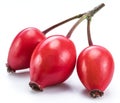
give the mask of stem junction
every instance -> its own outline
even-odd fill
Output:
[[[67,19],[52,26],[43,31],[44,35],[46,35],[46,33],[47,33],[53,29],[59,26],[68,22],[77,18],[83,18],[81,20],[76,23],[67,35],[68,39],[71,35],[71,34],[77,26],[77,25],[81,24],[79,23],[81,22],[88,17],[90,17],[95,16],[93,15],[101,9],[101,8],[105,6],[105,5],[106,4],[102,3],[96,7],[92,10],[85,13],[79,14]]]
[[[87,19],[88,23],[87,21],[87,29],[88,39],[89,45],[93,45],[90,32],[90,23],[91,19],[94,15],[96,13],[103,7],[106,5],[103,3],[102,3],[90,11],[88,11],[88,12],[83,14],[79,20],[74,24],[66,36],[67,38],[71,38],[70,37],[75,29],[83,20]]]

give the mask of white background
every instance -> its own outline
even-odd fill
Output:
[[[0,0],[0,102],[9,103],[66,103],[81,103],[79,102],[88,103],[114,103],[112,102],[119,103],[120,101],[120,63],[120,45],[119,47],[120,41],[120,14],[119,10],[120,8],[119,4],[119,0],[63,0]],[[51,87],[45,88],[43,92],[38,92],[31,90],[28,84],[29,82],[29,73],[28,69],[24,71],[20,71],[15,74],[11,74],[7,73],[5,64],[7,61],[8,52],[12,41],[17,34],[19,32],[23,29],[27,27],[37,27],[42,31],[54,24],[80,13],[90,10],[102,2],[107,5],[102,9],[93,17],[91,26],[92,38],[95,44],[100,45],[105,47],[112,53],[115,63],[115,70],[113,78],[109,86],[104,92],[104,96],[96,99],[92,99],[88,94],[83,86],[79,80],[76,71],[76,67],[73,73],[68,80],[66,80],[63,84]],[[71,37],[71,40],[75,43],[77,51],[77,55],[79,55],[80,51],[88,45],[86,35],[86,20],[78,26]],[[68,23],[53,30],[46,35],[47,36],[51,35],[58,34],[66,35],[76,20]]]

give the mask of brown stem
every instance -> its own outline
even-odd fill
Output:
[[[90,28],[91,18],[88,18],[87,21],[87,35],[89,47],[91,45],[93,45],[92,38],[91,40],[91,35]]]
[[[92,16],[95,16],[93,15],[101,9],[101,8],[105,6],[105,5],[106,4],[102,3],[96,7],[92,10],[88,12],[87,23],[87,32],[88,42],[89,46],[92,45],[93,45],[92,39],[91,38],[90,25]]]
[[[88,25],[87,30],[88,34],[87,32],[88,36],[89,45],[92,45],[92,42],[90,32],[90,20],[94,14],[100,10],[101,8],[105,6],[105,4],[103,3],[99,5],[90,11],[86,13],[85,12],[83,16],[82,14],[82,17],[75,23],[66,36],[68,38],[70,38],[72,34],[75,29],[84,19],[88,19],[88,24],[87,22]]]
[[[86,19],[87,15],[88,14],[84,14],[72,27],[66,36],[68,38],[70,38],[73,32],[80,23],[85,19]]]
[[[65,20],[54,25],[50,27],[43,31],[44,34],[48,33],[48,32],[57,27],[63,24],[68,22],[77,18],[79,18],[83,15],[85,15],[83,14],[85,13],[74,16]]]
[[[84,15],[89,14],[87,15],[91,17],[103,7],[106,5],[103,3],[102,3],[96,7],[92,10],[86,13],[80,14],[67,19],[52,26],[43,31],[44,35],[46,35],[46,33],[47,33],[53,29],[63,24],[75,19],[78,18],[82,17]],[[78,23],[75,24],[78,25],[80,23],[76,24]],[[73,27],[73,29],[75,28],[77,27]],[[73,31],[72,29],[71,31]],[[68,37],[69,37],[69,36],[68,35]]]
[[[97,6],[92,10],[88,12],[92,18],[92,15],[93,17],[95,13],[99,11],[99,10],[105,6],[104,2],[103,4],[102,2],[101,4]]]

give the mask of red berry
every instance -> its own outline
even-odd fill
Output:
[[[19,33],[18,34],[14,39],[9,50],[9,52],[7,62],[8,70],[9,72],[18,70],[28,68],[30,64],[30,59],[33,51],[37,44],[43,40],[44,38],[45,40],[45,37],[43,33],[36,28],[32,27],[28,27],[30,28],[27,28],[23,30]]]
[[[103,47],[95,45],[91,45],[93,46],[90,46],[84,49],[80,54],[77,61],[77,72],[80,79],[84,86],[89,90],[92,97],[95,97],[100,96],[104,93],[103,92],[107,87],[111,81],[113,76],[114,68],[114,62],[112,56],[108,50]]]
[[[31,58],[30,67],[30,81],[29,85],[33,88],[31,89],[37,89],[42,90],[42,88],[49,86],[58,84],[64,82],[71,74],[73,72],[76,60],[76,50],[74,45],[72,41],[65,37],[61,35],[55,35],[47,38],[40,43],[38,45],[34,51]]]

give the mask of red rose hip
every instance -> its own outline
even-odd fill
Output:
[[[33,53],[30,64],[30,82],[29,84],[32,89],[36,89],[41,90],[46,87],[49,86],[58,84],[64,82],[71,74],[73,72],[76,60],[76,50],[74,45],[72,41],[65,37],[61,35],[53,35],[55,36],[51,36],[42,41],[36,48]]]
[[[107,87],[111,81],[113,76],[114,70],[114,62],[112,56],[108,50],[103,47],[95,45],[91,45],[93,46],[90,46],[84,49],[80,54],[77,61],[77,72],[80,79],[84,86],[89,90],[92,97],[102,96],[103,92]]]
[[[30,28],[27,28],[23,30],[19,33],[18,34],[14,39],[9,50],[7,62],[8,72],[13,72],[11,71],[16,72],[14,71],[24,69],[29,67],[30,63],[30,59],[34,49],[38,43],[42,41],[44,38],[45,40],[45,37],[43,33],[36,28],[32,27],[28,27]]]

